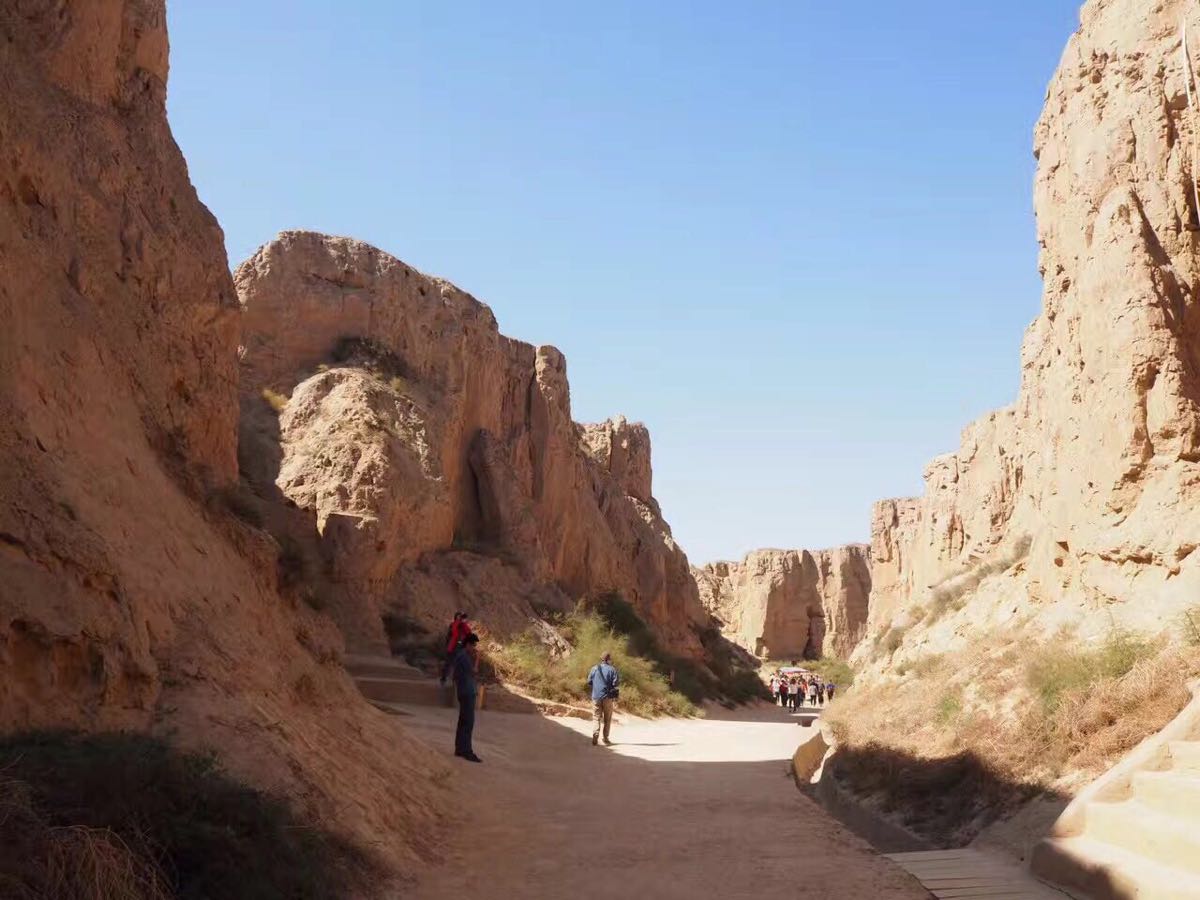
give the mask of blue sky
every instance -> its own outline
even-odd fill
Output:
[[[863,3],[610,0],[604,4],[369,0],[176,0],[169,4],[172,50],[169,114],[198,191],[223,224],[232,265],[284,228],[307,228],[369,240],[424,271],[447,277],[492,306],[506,334],[560,348],[567,354],[575,418],[592,422],[620,412],[651,426],[656,496],[692,562],[734,557],[758,546],[818,548],[869,537],[869,505],[878,498],[919,493],[926,460],[956,447],[963,424],[1016,395],[1021,334],[1041,305],[1031,204],[1031,131],[1064,43],[1077,24],[1078,0],[1011,0],[1007,3],[871,0]]]

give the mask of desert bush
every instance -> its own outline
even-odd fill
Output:
[[[825,680],[833,683],[843,692],[854,684],[855,676],[854,670],[846,661],[837,657],[827,656],[818,660],[804,661],[804,666],[821,675]]]
[[[297,820],[284,802],[239,783],[224,773],[212,757],[179,752],[161,741],[144,735],[115,733],[86,736],[68,732],[17,733],[0,739],[0,896],[17,900],[194,900],[287,897],[299,900],[332,900],[353,895],[377,878],[377,869],[364,853],[326,831]]]
[[[1153,655],[1156,645],[1149,640],[1125,631],[1115,631],[1097,648],[1069,649],[1059,642],[1041,647],[1031,655],[1026,667],[1026,683],[1038,698],[1047,713],[1052,713],[1060,706],[1065,696],[1089,690],[1104,680],[1118,679],[1127,674],[1136,663]]]
[[[584,600],[584,607],[596,612],[614,632],[628,638],[633,652],[652,661],[660,674],[667,676],[673,689],[698,705],[707,700],[718,700],[729,706],[748,702],[754,699],[770,699],[766,688],[756,671],[757,662],[730,643],[714,628],[699,629],[697,635],[706,653],[706,665],[663,648],[652,630],[641,617],[636,608],[619,593],[609,592]]]
[[[946,691],[940,696],[936,710],[936,717],[939,724],[945,726],[953,722],[963,712],[961,689],[951,689]]]
[[[273,390],[269,388],[262,388],[261,395],[265,402],[277,413],[281,413],[287,405],[289,398],[284,394]]]
[[[613,653],[613,661],[621,674],[620,701],[622,708],[634,714],[648,716],[692,716],[700,713],[694,703],[671,685],[652,660],[636,652],[634,642],[629,636],[617,633],[598,612],[581,605],[577,610],[563,617],[558,629],[572,647],[572,652],[564,656],[553,656],[549,647],[539,641],[531,629],[505,645],[490,644],[487,655],[499,676],[539,697],[560,702],[579,702],[587,699],[586,676],[605,651]]]

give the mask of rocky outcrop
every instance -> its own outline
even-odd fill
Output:
[[[226,502],[236,479],[238,309],[217,223],[196,197],[166,119],[167,38],[162,0],[0,4],[0,320],[0,573],[0,727],[126,728],[159,731],[193,748],[218,749],[225,766],[258,786],[283,791],[308,816],[365,840],[396,864],[431,852],[444,792],[429,780],[444,765],[361,700],[337,662],[338,635],[305,607],[296,608],[276,590],[276,544],[230,515]]]
[[[716,562],[694,570],[704,604],[721,623],[724,636],[759,657],[774,659],[819,658],[824,655],[848,656],[865,631],[872,582],[871,563],[867,546],[850,545],[827,550],[759,550],[751,552],[740,562]]]
[[[535,347],[501,335],[490,309],[448,282],[423,275],[386,253],[355,240],[286,231],[240,266],[234,276],[243,307],[243,442],[259,450],[245,465],[290,503],[315,515],[323,558],[329,561],[332,610],[352,647],[367,649],[383,642],[383,616],[412,618],[429,629],[439,628],[456,607],[465,607],[500,631],[526,626],[535,604],[565,607],[580,597],[613,591],[624,594],[678,653],[699,656],[698,629],[708,624],[685,555],[673,540],[651,494],[650,441],[645,427],[619,419],[583,427],[572,421],[565,358],[553,347]]]
[[[946,642],[966,640],[989,620],[988,609],[1003,605],[1053,627],[1070,623],[1082,636],[1119,626],[1156,632],[1170,626],[1200,593],[1200,512],[1200,393],[1196,173],[1193,149],[1200,124],[1197,96],[1190,103],[1179,29],[1186,18],[1193,38],[1200,33],[1200,10],[1179,0],[1090,0],[1052,81],[1034,139],[1038,164],[1035,193],[1044,307],[1023,340],[1021,388],[1015,403],[968,426],[957,452],[934,460],[926,471],[926,491],[914,507],[908,500],[878,507],[874,542],[892,561],[875,570],[881,609],[927,604],[937,585],[996,559],[1021,560],[986,582],[960,614],[973,626],[946,631]],[[1031,539],[1027,558],[1012,549]]]

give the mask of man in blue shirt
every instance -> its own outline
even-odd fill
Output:
[[[587,678],[594,707],[594,732],[592,738],[593,747],[597,745],[602,731],[605,745],[611,745],[609,737],[614,704],[619,695],[619,674],[611,662],[611,654],[606,652],[599,663],[592,668]]]
[[[475,678],[478,636],[472,633],[460,641],[451,661],[451,670],[456,689],[459,711],[455,740],[455,755],[469,761],[478,763],[483,761],[473,752],[472,740],[477,698],[477,690]]]

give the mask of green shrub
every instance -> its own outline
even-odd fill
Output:
[[[853,685],[855,678],[855,673],[852,667],[845,661],[839,658],[826,656],[818,660],[804,662],[804,666],[820,674],[826,681],[834,683],[838,688],[844,691]]]
[[[286,897],[301,900],[330,900],[356,895],[379,874],[363,852],[321,829],[297,820],[285,802],[245,786],[222,772],[212,757],[179,752],[158,739],[128,732],[85,736],[67,732],[18,733],[0,739],[0,805],[0,895],[15,900],[58,898],[65,900],[194,900]]]
[[[962,711],[962,701],[961,694],[956,688],[945,692],[939,700],[936,711],[936,718],[939,724],[944,726],[949,724],[959,716]]]
[[[563,636],[572,646],[572,653],[557,657],[530,630],[508,644],[491,650],[489,656],[500,676],[541,698],[568,703],[586,700],[586,676],[605,651],[610,652],[621,677],[620,705],[629,712],[645,716],[692,716],[701,713],[692,701],[672,687],[653,661],[635,652],[633,640],[627,635],[617,633],[600,614],[582,606],[565,617],[559,627]]]
[[[632,652],[653,661],[659,674],[667,676],[673,689],[698,705],[707,700],[720,700],[728,707],[755,699],[770,700],[770,695],[756,671],[758,663],[743,652],[744,660],[738,656],[739,650],[714,628],[698,629],[697,635],[704,649],[707,665],[663,649],[654,633],[641,617],[635,607],[617,592],[609,592],[584,601],[584,608],[596,612],[614,632],[629,639]]]
[[[1120,678],[1129,672],[1138,661],[1152,657],[1156,649],[1154,642],[1122,630],[1118,630],[1111,633],[1102,645],[1088,649],[1067,649],[1060,643],[1042,646],[1030,658],[1026,667],[1026,683],[1038,698],[1045,712],[1054,713],[1067,695],[1088,690],[1102,680]]]

